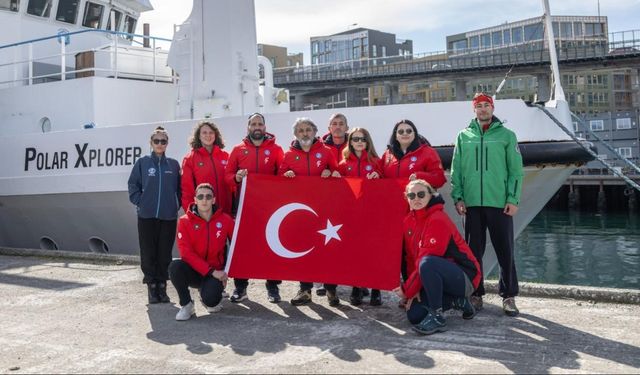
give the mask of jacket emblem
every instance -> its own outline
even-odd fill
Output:
[[[148,176],[151,177],[155,177],[156,173],[156,169],[152,167],[148,169]]]

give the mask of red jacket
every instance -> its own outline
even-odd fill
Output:
[[[181,180],[182,196],[182,206],[186,213],[193,201],[196,186],[202,183],[209,183],[214,187],[216,198],[216,204],[224,213],[231,213],[231,195],[228,187],[224,180],[224,173],[229,155],[226,151],[221,150],[218,146],[215,146],[210,154],[204,147],[192,150],[184,157],[182,164],[182,176]]]
[[[436,189],[444,185],[446,181],[442,164],[439,156],[435,150],[426,144],[422,144],[415,150],[407,152],[399,161],[388,148],[382,156],[383,170],[385,178],[409,177],[411,174],[416,173],[418,178],[426,181]]]
[[[359,159],[354,153],[351,153],[348,159],[341,161],[338,165],[338,170],[342,176],[351,177],[361,177],[365,178],[369,173],[376,172],[382,177],[382,172],[380,166],[380,158],[374,158],[373,162],[369,162],[367,156],[367,152],[363,151]]]
[[[329,132],[322,137],[322,141],[331,151],[337,163],[343,160],[343,153],[342,153],[344,149],[347,145],[347,137],[345,134],[345,140],[342,144],[338,145],[334,144],[332,136]]]
[[[195,271],[204,276],[211,270],[223,270],[225,263],[225,249],[226,241],[231,239],[234,228],[234,220],[227,214],[218,209],[213,214],[208,223],[195,212],[195,202],[185,215],[181,216],[178,222],[177,237],[177,242],[180,255],[183,261],[190,265]]]
[[[466,273],[474,288],[478,287],[481,277],[480,265],[471,250],[458,231],[455,225],[444,211],[444,201],[439,195],[431,199],[427,208],[416,211],[411,211],[404,220],[404,252],[407,263],[407,280],[403,283],[402,288],[407,297],[411,298],[418,294],[422,286],[419,271],[419,263],[424,256],[435,256],[442,257],[458,265]]]
[[[328,169],[332,171],[337,170],[337,163],[330,149],[317,139],[316,139],[308,153],[301,149],[297,141],[292,142],[289,151],[285,152],[283,160],[278,173],[282,175],[291,169],[297,176],[301,175],[308,176],[320,176],[323,170]]]
[[[273,175],[277,175],[278,171],[283,159],[283,151],[281,147],[275,143],[275,137],[271,134],[267,133],[263,141],[260,146],[255,146],[250,139],[246,138],[239,144],[234,147],[229,156],[229,159],[225,171],[225,180],[228,186],[233,189],[237,189],[237,183],[235,176],[238,170],[247,169],[249,173]]]

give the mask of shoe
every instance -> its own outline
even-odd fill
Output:
[[[354,306],[357,306],[362,304],[363,293],[361,288],[355,287],[353,287],[352,290],[350,297],[350,304]]]
[[[160,303],[160,299],[158,295],[158,287],[156,283],[149,283],[147,284],[148,290],[148,303],[151,304],[155,304]]]
[[[446,319],[442,316],[442,312],[439,310],[434,313],[430,310],[428,314],[420,323],[413,325],[413,329],[417,332],[421,334],[428,335],[433,334],[439,332],[443,332],[447,330]]]
[[[406,305],[408,301],[406,298],[401,298],[398,303],[398,308],[402,309],[406,309]]]
[[[312,302],[311,294],[311,290],[300,290],[297,294],[290,302],[292,305],[297,306],[303,305]]]
[[[223,308],[222,298],[219,303],[217,305],[212,307],[208,306],[203,302],[202,303],[205,308],[206,308],[207,312],[212,313],[216,313],[220,312]]]
[[[238,303],[248,298],[247,296],[246,289],[244,289],[236,288],[233,293],[229,299],[232,303]]]
[[[363,293],[363,297],[366,297],[370,295],[369,290],[368,288],[361,288]]]
[[[225,290],[223,290],[222,294],[222,298],[229,298],[229,295],[227,291]]]
[[[459,297],[454,299],[452,304],[454,309],[462,311],[462,318],[466,320],[472,319],[476,315],[476,311],[470,299],[465,297]]]
[[[372,289],[371,294],[370,301],[370,305],[373,306],[378,306],[382,305],[382,301],[381,294],[380,290]]]
[[[330,306],[335,307],[340,305],[340,300],[337,295],[337,291],[336,290],[330,291],[332,290],[327,290],[326,294],[327,296],[328,302]]]
[[[195,315],[195,307],[193,301],[191,301],[186,305],[181,307],[177,314],[176,315],[175,319],[178,321],[184,321],[188,320],[192,317],[191,316]]]
[[[278,303],[281,301],[281,297],[279,293],[279,289],[276,285],[275,287],[271,287],[267,288],[268,297],[268,301],[271,303]]]
[[[517,316],[519,314],[519,310],[516,306],[514,297],[510,297],[508,298],[504,298],[503,301],[503,309],[504,313],[508,316],[513,317]]]
[[[169,303],[171,302],[169,297],[166,292],[166,288],[167,286],[166,282],[160,282],[158,283],[157,284],[157,295],[160,303]]]
[[[473,295],[470,297],[470,301],[474,308],[476,312],[482,310],[483,306],[483,301],[482,296],[477,296]]]
[[[325,296],[327,294],[327,290],[323,287],[318,287],[316,290],[316,295],[319,296]]]

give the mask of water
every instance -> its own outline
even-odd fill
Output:
[[[538,215],[516,240],[516,260],[519,280],[557,284],[640,289],[640,221],[635,213],[618,212],[608,213],[558,211],[545,209]]]

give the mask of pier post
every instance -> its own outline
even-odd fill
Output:
[[[599,211],[603,211],[606,210],[606,196],[605,194],[603,181],[601,180],[599,185],[599,189],[597,199],[597,206]]]
[[[628,208],[630,212],[635,212],[637,209],[638,205],[637,200],[637,196],[636,191],[635,189],[631,189],[631,191],[628,196]]]
[[[579,208],[580,197],[579,190],[579,189],[576,185],[575,188],[572,180],[570,183],[569,189],[568,200],[568,205],[569,209],[574,209]]]
[[[550,98],[550,75],[545,73],[541,74],[537,74],[535,75],[537,82],[537,101],[548,101]]]
[[[458,101],[466,101],[467,99],[466,86],[466,81],[464,80],[456,80],[455,83],[455,100]]]

